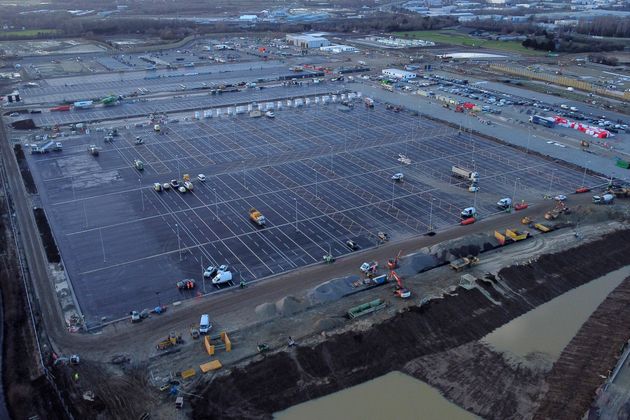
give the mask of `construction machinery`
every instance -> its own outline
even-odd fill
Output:
[[[193,339],[199,339],[200,335],[200,333],[199,329],[196,325],[192,324],[190,328],[190,334]]]
[[[540,223],[536,223],[533,225],[535,229],[539,230],[540,232],[545,233],[549,232],[553,230],[552,228],[546,225]]]
[[[91,144],[93,145],[89,145],[87,149],[88,153],[89,153],[93,156],[98,156],[100,152],[100,148],[95,145]]]
[[[612,194],[616,197],[619,198],[625,198],[630,196],[630,188],[626,187],[618,186],[611,186],[606,189],[606,192]]]
[[[173,332],[171,332],[167,338],[159,342],[155,347],[159,350],[165,350],[178,344],[182,344],[183,340],[180,334]]]
[[[378,262],[376,261],[373,261],[369,262],[365,262],[359,267],[361,272],[366,276],[368,277],[372,277],[373,276],[377,273],[378,269]]]
[[[390,258],[387,263],[387,266],[389,270],[394,270],[398,268],[399,266],[399,259],[401,255],[402,251],[403,250],[399,251],[395,258]]]
[[[394,290],[394,295],[400,298],[405,299],[406,299],[411,297],[411,292],[406,288],[404,286],[401,279],[400,278],[394,270],[390,270],[389,276],[391,281],[392,279],[396,281],[396,286]]]
[[[469,255],[469,256],[457,259],[450,262],[450,267],[457,272],[459,272],[466,268],[470,267],[479,263],[479,258],[475,256]]]
[[[176,285],[177,289],[182,290],[187,290],[194,289],[196,285],[194,280],[192,279],[185,279],[177,282]]]
[[[263,216],[261,212],[254,208],[251,208],[249,212],[249,216],[251,221],[261,227],[262,227],[266,224],[266,220],[265,216]]]
[[[517,242],[526,239],[530,236],[530,233],[526,231],[521,231],[514,229],[515,230],[507,229],[506,230],[506,237],[510,238],[512,241]]]
[[[594,195],[592,198],[592,202],[595,204],[613,204],[615,197],[615,195],[608,193],[607,194],[599,195]]]
[[[552,220],[556,219],[559,215],[563,213],[568,214],[569,210],[565,203],[562,201],[556,201],[555,204],[554,208],[549,211],[545,213],[544,218],[547,220]]]
[[[471,171],[468,169],[453,165],[452,168],[452,173],[453,175],[473,182],[478,183],[479,181],[479,173],[475,171]]]
[[[463,209],[460,214],[461,218],[464,219],[474,219],[476,216],[477,215],[475,207],[469,207],[464,209]]]

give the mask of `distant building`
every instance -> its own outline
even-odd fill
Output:
[[[327,39],[322,37],[305,34],[295,35],[289,34],[285,36],[287,42],[294,45],[305,49],[326,47],[330,45],[330,43]]]
[[[352,46],[344,45],[332,45],[328,46],[320,47],[321,52],[322,51],[335,53],[350,52],[356,52],[360,51],[356,48]]]
[[[404,80],[408,80],[413,79],[417,77],[416,73],[399,69],[391,68],[387,69],[383,69],[382,72],[383,75],[394,78]]]
[[[239,21],[250,22],[255,22],[258,18],[258,16],[256,15],[242,15],[239,17]]]

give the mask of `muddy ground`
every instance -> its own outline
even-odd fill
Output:
[[[2,297],[3,327],[2,380],[9,413],[13,419],[22,419],[37,416],[42,419],[65,419],[66,415],[50,384],[40,368],[32,324],[28,314],[26,296],[14,249],[5,201],[3,196],[0,202],[0,293]]]
[[[272,413],[298,403],[330,393],[369,380],[393,370],[403,370],[408,363],[420,357],[448,351],[478,340],[501,325],[543,303],[573,288],[588,282],[602,275],[602,267],[611,272],[630,263],[630,237],[627,231],[619,231],[607,235],[602,239],[551,255],[544,255],[528,264],[503,268],[492,281],[501,289],[511,291],[500,295],[492,285],[481,283],[485,294],[477,289],[468,290],[460,289],[452,296],[434,300],[420,307],[414,306],[381,323],[363,331],[345,331],[311,347],[301,346],[288,352],[282,351],[254,361],[227,374],[215,377],[211,383],[195,391],[205,397],[193,400],[193,418],[270,418]],[[470,401],[469,409],[482,416],[496,419],[519,418],[520,410],[533,408],[533,402],[520,400],[516,395],[523,390],[507,386],[499,381],[489,381],[496,386],[497,403],[490,401]],[[520,381],[531,390],[538,388],[539,375],[532,373],[530,380]],[[477,365],[479,375],[487,374],[487,366]],[[492,304],[487,295],[500,304]],[[580,388],[572,392],[586,392]]]

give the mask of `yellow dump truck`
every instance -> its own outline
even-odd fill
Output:
[[[263,216],[261,212],[254,208],[251,208],[249,214],[250,220],[259,226],[263,227],[266,223],[266,219],[265,216]]]
[[[458,272],[463,270],[465,268],[475,265],[479,263],[479,258],[474,256],[470,256],[466,257],[460,258],[450,262],[450,267],[456,271]]]
[[[550,232],[552,229],[552,228],[543,224],[537,223],[534,224],[534,228],[535,228],[541,232],[544,233]]]
[[[515,242],[523,240],[529,237],[529,232],[525,231],[521,231],[515,230],[506,229],[506,236],[508,237]]]

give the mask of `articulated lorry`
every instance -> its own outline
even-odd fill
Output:
[[[479,173],[475,171],[471,171],[467,169],[454,165],[452,167],[452,174],[456,176],[473,182],[474,183],[478,183],[479,181]]]
[[[534,115],[530,117],[529,121],[534,124],[542,125],[549,128],[553,128],[555,125],[555,120],[551,117],[545,117],[537,115]]]

